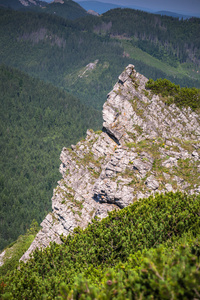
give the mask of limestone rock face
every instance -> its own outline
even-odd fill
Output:
[[[42,228],[29,249],[20,260],[26,261],[32,251],[38,247],[42,248],[48,246],[50,242],[61,243],[60,234],[67,236],[77,226],[85,228],[94,217],[101,219],[107,216],[109,211],[125,207],[141,198],[147,197],[152,194],[180,190],[191,194],[200,192],[200,116],[189,108],[180,109],[174,105],[167,106],[164,100],[153,94],[144,87],[148,79],[136,72],[133,65],[129,65],[120,76],[112,91],[108,95],[107,100],[103,107],[103,129],[99,133],[88,130],[85,140],[78,142],[76,146],[72,144],[71,149],[63,148],[60,157],[61,162],[60,171],[62,177],[53,193],[52,202],[52,212],[48,214],[41,224]]]

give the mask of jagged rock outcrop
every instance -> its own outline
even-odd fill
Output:
[[[140,198],[147,197],[153,193],[181,190],[191,194],[200,192],[200,116],[189,108],[180,109],[174,105],[166,106],[165,100],[153,94],[144,87],[148,79],[136,72],[133,65],[129,65],[119,77],[118,81],[108,96],[103,108],[103,129],[99,133],[88,130],[85,140],[78,142],[76,146],[72,144],[71,149],[63,148],[60,157],[61,161],[60,170],[62,177],[52,197],[52,212],[48,214],[41,224],[42,228],[29,249],[21,259],[25,261],[29,258],[29,254],[37,247],[42,248],[47,246],[51,242],[61,243],[60,234],[67,235],[77,226],[85,228],[92,218],[97,217],[101,219],[107,216],[108,212],[115,209],[120,209],[136,201]]]

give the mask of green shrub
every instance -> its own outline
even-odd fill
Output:
[[[113,269],[110,269],[105,273],[104,278],[100,284],[96,286],[86,279],[83,275],[79,275],[76,279],[72,289],[68,292],[66,284],[62,283],[60,287],[60,293],[63,299],[95,299],[102,300],[117,299],[121,300],[126,299],[199,299],[200,286],[199,275],[199,271],[200,263],[199,259],[200,251],[200,242],[198,239],[194,239],[189,245],[188,241],[180,243],[177,248],[167,248],[162,245],[155,249],[151,249],[143,254],[140,251],[135,254],[130,256],[126,264],[122,264]],[[189,239],[189,234],[187,238]]]
[[[194,110],[200,108],[200,90],[196,88],[188,88],[186,87],[182,88],[178,85],[173,84],[173,83],[166,79],[157,79],[155,82],[153,79],[149,79],[149,80],[146,85],[146,89],[151,89],[152,92],[156,94],[160,94],[164,97],[168,97],[168,99],[166,99],[166,103],[169,104],[175,103],[177,106],[181,107],[185,107],[189,106],[190,107]]]
[[[19,270],[17,269],[10,273],[0,279],[0,286],[3,282],[2,294],[11,293],[10,299],[42,299],[43,295],[47,295],[47,299],[53,299],[58,297],[60,284],[64,281],[65,285],[64,291],[74,289],[74,280],[80,274],[92,284],[91,291],[94,294],[101,281],[104,282],[105,272],[110,273],[106,270],[120,266],[123,271],[123,264],[130,263],[130,257],[140,261],[140,256],[145,254],[148,249],[155,248],[159,248],[159,245],[165,243],[167,249],[182,236],[189,231],[195,238],[199,235],[200,223],[199,215],[200,211],[200,196],[189,196],[179,192],[175,193],[171,193],[152,196],[147,199],[141,200],[119,211],[110,212],[108,217],[99,222],[95,220],[84,230],[77,228],[74,233],[66,238],[62,238],[64,243],[61,245],[53,244],[42,251],[36,250],[32,258],[26,264],[22,263]],[[133,283],[142,287],[138,289],[138,295],[144,291],[148,297],[148,288],[151,294],[155,285],[155,295],[157,290],[156,284],[158,285],[155,272],[149,267],[148,276],[142,271],[122,273],[119,272],[117,282],[121,280],[130,286]],[[123,293],[127,293],[128,300],[133,291],[125,286],[125,292],[120,287],[123,284],[119,284],[120,293],[117,299],[124,299]],[[111,285],[106,286],[105,296],[110,288],[109,296],[112,297],[114,292]],[[77,289],[81,288],[86,285],[80,281],[77,286]],[[175,278],[179,272],[177,268],[174,277]],[[108,280],[114,280],[109,275]],[[73,299],[80,299],[75,295]],[[148,268],[144,264],[142,268]],[[110,299],[108,298],[97,298],[98,299]],[[163,291],[157,293],[162,295]],[[104,293],[103,287],[101,292]]]

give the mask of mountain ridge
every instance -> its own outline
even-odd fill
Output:
[[[189,108],[179,108],[174,104],[166,105],[166,99],[153,93],[146,88],[147,78],[136,72],[133,65],[129,65],[120,76],[112,91],[108,95],[107,100],[103,107],[103,128],[101,132],[87,131],[86,139],[71,147],[71,149],[63,148],[60,157],[61,161],[60,172],[63,178],[59,181],[52,198],[52,213],[48,214],[41,224],[42,228],[27,252],[22,256],[21,260],[26,261],[31,253],[37,248],[42,248],[48,246],[50,242],[62,243],[60,235],[66,236],[78,226],[85,228],[93,218],[101,219],[107,216],[109,211],[126,207],[141,198],[145,198],[156,193],[174,192],[178,190],[192,194],[200,194],[199,178],[200,168],[200,118],[198,112],[194,112]]]
[[[83,7],[78,4],[78,3],[71,0],[55,0],[48,3],[44,1],[38,0],[10,0],[9,4],[7,0],[0,0],[0,7],[9,8],[14,10],[23,11],[31,11],[39,13],[45,13],[55,15],[71,20],[77,19],[81,17],[87,16],[87,13]]]

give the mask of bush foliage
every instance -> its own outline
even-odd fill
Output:
[[[166,79],[157,79],[155,82],[153,79],[149,79],[149,80],[146,85],[146,88],[151,89],[153,93],[157,94],[161,94],[164,97],[169,97],[167,101],[168,104],[175,103],[177,106],[182,107],[190,107],[194,110],[199,109],[200,107],[200,89],[194,88],[195,87],[191,88],[186,87],[180,88],[180,86],[173,83]]]
[[[199,217],[200,207],[200,196],[189,196],[178,193],[170,193],[153,196],[142,200],[120,211],[114,211],[106,218],[99,222],[95,220],[84,230],[77,228],[73,234],[63,239],[63,245],[52,244],[42,251],[36,250],[27,264],[22,263],[19,268],[1,278],[0,282],[2,297],[12,299],[148,299],[187,299],[194,296],[200,292],[199,279],[199,237],[200,221]]]

